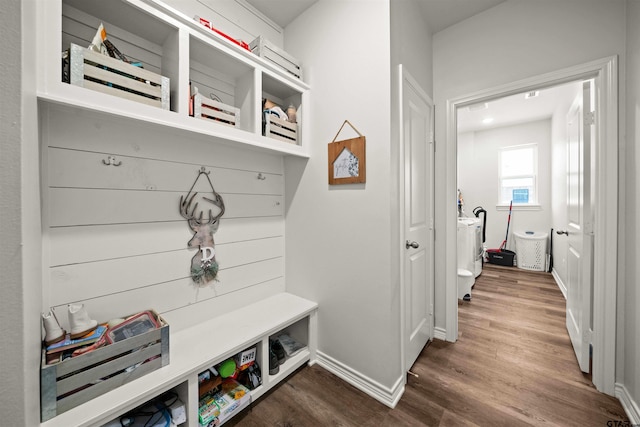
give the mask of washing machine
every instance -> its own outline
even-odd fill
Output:
[[[471,238],[471,233],[469,233],[470,225],[467,218],[458,218],[457,231],[457,276],[458,298],[467,301],[471,301],[471,291],[475,281],[475,262],[473,256],[473,248],[474,244]]]
[[[481,274],[483,262],[482,227],[482,221],[478,218],[459,217],[458,222],[458,267],[463,268],[473,273],[475,278]]]

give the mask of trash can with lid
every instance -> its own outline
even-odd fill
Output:
[[[526,232],[515,232],[516,251],[517,255],[517,267],[523,269],[537,271],[544,271],[546,262],[547,254],[546,255],[548,233],[542,232],[524,231]]]

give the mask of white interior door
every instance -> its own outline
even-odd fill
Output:
[[[404,292],[404,362],[407,370],[411,367],[422,350],[432,336],[433,320],[434,237],[433,232],[433,103],[406,71],[400,73],[402,80],[402,143],[404,178],[404,205],[403,226],[404,240],[403,244],[404,258],[403,286]]]
[[[579,365],[583,372],[589,372],[591,333],[592,270],[593,226],[592,201],[592,138],[595,133],[591,99],[593,81],[585,81],[583,85],[583,90],[574,103],[568,115],[568,154],[567,191],[568,199],[567,230],[558,231],[558,234],[565,234],[568,239],[566,324]]]

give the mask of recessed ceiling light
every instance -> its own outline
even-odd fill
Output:
[[[482,123],[485,124],[489,124],[493,122],[495,120],[492,118],[486,118],[482,120]]]

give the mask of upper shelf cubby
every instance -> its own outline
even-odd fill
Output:
[[[78,24],[90,26],[86,33],[88,37],[85,41],[89,43],[92,39],[97,27],[92,26],[96,23],[105,22],[118,27],[126,31],[128,36],[132,36],[161,47],[169,37],[175,35],[176,29],[165,20],[160,19],[126,1],[121,1],[117,3],[101,0],[63,0],[63,8],[69,6],[85,14],[85,21]],[[130,38],[120,40],[125,43],[130,43]],[[72,15],[71,19],[77,18]]]
[[[205,37],[198,34],[190,36],[189,47],[189,77],[192,93],[196,91],[201,98],[194,97],[195,116],[209,118],[216,124],[223,123],[250,132],[256,132],[255,124],[257,115],[255,111],[257,107],[255,91],[255,68],[237,58],[231,57],[220,50]],[[221,120],[214,114],[225,109],[227,116],[234,116],[228,120]],[[208,101],[212,103],[216,101],[220,104],[202,104]]]
[[[291,105],[298,108],[306,102],[310,89],[307,84],[248,50],[231,42],[193,19],[159,1],[153,0],[123,0],[116,2],[100,0],[49,0],[43,3],[41,43],[43,50],[38,76],[38,97],[45,102],[52,102],[161,125],[212,137],[216,140],[290,155],[308,157],[308,148],[303,146],[302,113],[293,125],[298,133],[295,140],[278,138],[264,131],[263,101],[266,97],[286,108]],[[132,64],[103,55],[96,57],[87,50],[102,23],[108,39]],[[62,57],[74,46],[76,70],[80,67],[80,77],[72,73]],[[196,117],[191,99],[196,87],[207,114]]]
[[[68,49],[71,43],[87,48],[96,34],[99,25],[103,24],[107,34],[107,39],[111,42],[132,62],[139,62],[143,68],[158,74],[171,76],[175,71],[175,64],[178,60],[176,50],[178,31],[176,27],[125,2],[119,2],[116,8],[112,2],[94,0],[63,0],[62,17],[62,50]]]

